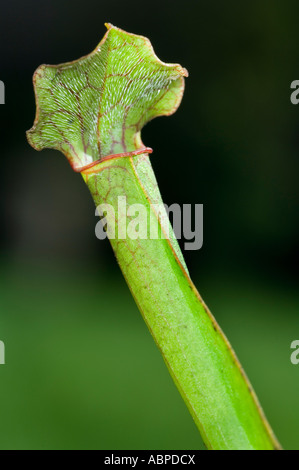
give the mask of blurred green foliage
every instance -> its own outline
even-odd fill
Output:
[[[0,324],[2,337],[6,345],[6,365],[0,367],[1,387],[0,422],[0,449],[94,449],[192,449],[203,448],[198,432],[177,390],[120,274],[116,276],[108,272],[105,277],[98,276],[95,269],[78,266],[76,271],[57,265],[37,266],[28,261],[22,265],[10,263],[1,277],[1,311],[8,315],[2,315]],[[291,290],[276,290],[274,295],[272,287],[244,279],[211,279],[203,283],[201,290],[233,344],[260,398],[266,413],[285,448],[298,448],[297,428],[299,416],[297,404],[299,367],[290,363],[290,347],[298,315],[299,295]]]

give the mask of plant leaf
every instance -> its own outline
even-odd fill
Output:
[[[140,135],[141,128],[149,121],[157,116],[172,114],[179,106],[184,88],[184,77],[188,75],[187,71],[178,64],[167,64],[160,61],[155,54],[148,38],[128,33],[107,23],[108,30],[103,39],[92,53],[76,61],[58,65],[41,65],[36,71],[33,78],[35,90],[37,111],[33,128],[27,132],[28,141],[35,149],[52,148],[60,150],[65,154],[76,171],[83,167],[112,154],[135,151],[143,147]]]

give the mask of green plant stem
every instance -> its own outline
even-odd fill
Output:
[[[184,89],[184,79],[189,73],[179,65],[162,63],[156,56],[148,39],[125,32],[108,24],[108,31],[96,49],[90,54],[76,61],[54,66],[40,66],[34,74],[34,81],[37,109],[34,125],[27,133],[28,140],[35,149],[56,148],[65,154],[75,171],[80,171],[90,190],[96,205],[109,204],[114,210],[106,213],[107,233],[121,269],[139,308],[161,352],[172,377],[190,411],[207,447],[211,449],[278,449],[279,445],[263,413],[255,395],[230,345],[192,283],[184,260],[164,209],[160,215],[155,205],[163,206],[157,183],[146,151],[141,140],[140,130],[149,121],[157,116],[173,114],[180,103]],[[126,198],[126,205],[138,204],[146,210],[141,225],[146,228],[144,237],[130,237],[113,230],[122,226],[125,213],[119,206],[119,198]],[[164,237],[153,238],[151,234],[152,220],[157,222]],[[131,220],[125,217],[126,231],[130,228]],[[168,158],[171,165],[171,154]]]
[[[162,354],[169,371],[200,431],[206,446],[210,449],[275,449],[279,446],[262,412],[255,395],[235,355],[219,327],[198,293],[181,261],[182,257],[177,244],[171,239],[150,239],[149,227],[147,239],[127,239],[114,238],[110,240],[113,249],[124,276],[148,327]],[[118,213],[118,198],[126,196],[127,204],[142,204],[147,210],[147,220],[158,218],[153,206],[161,201],[148,155],[144,154],[139,156],[112,159],[97,165],[83,174],[96,205],[109,204],[114,207],[115,217],[107,212],[105,217],[109,231],[122,215]],[[160,224],[163,231],[169,222],[165,216]]]

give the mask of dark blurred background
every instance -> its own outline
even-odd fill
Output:
[[[285,448],[299,449],[299,367],[290,363],[290,343],[299,337],[299,295],[298,291],[299,229],[298,209],[299,199],[299,108],[290,103],[290,83],[299,78],[299,3],[294,0],[250,1],[179,1],[91,0],[15,1],[1,3],[0,22],[0,78],[6,85],[6,104],[0,106],[1,168],[0,340],[5,341],[7,365],[0,367],[0,449],[194,449],[203,447],[196,428],[131,297],[119,270],[108,242],[97,240],[94,233],[96,219],[92,200],[80,176],[72,171],[65,157],[54,151],[35,152],[26,142],[25,131],[31,127],[35,114],[32,74],[40,63],[55,64],[75,59],[91,51],[104,35],[107,21],[128,31],[149,37],[158,57],[167,62],[179,62],[189,70],[183,102],[175,116],[154,120],[143,131],[143,142],[154,149],[152,161],[165,203],[204,203],[204,244],[201,250],[184,252],[192,278],[233,345],[250,378],[276,434]]]

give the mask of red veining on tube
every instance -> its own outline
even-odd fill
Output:
[[[76,172],[84,172],[99,164],[100,163],[105,162],[108,160],[117,159],[115,158],[129,157],[139,155],[144,153],[151,154],[154,150],[149,147],[145,147],[134,151],[116,154],[112,154],[104,157],[89,164],[75,169]]]

